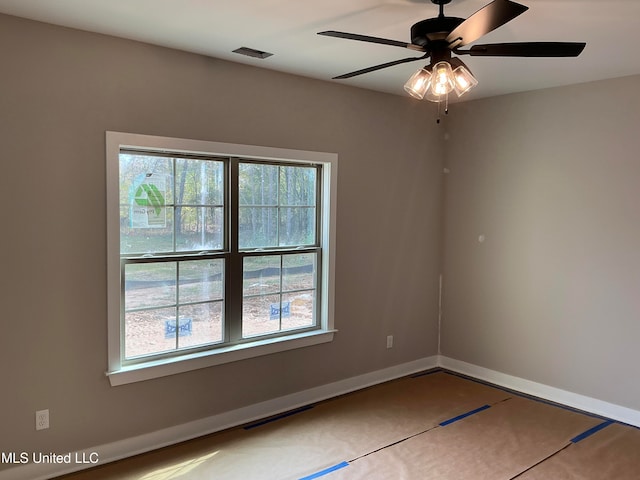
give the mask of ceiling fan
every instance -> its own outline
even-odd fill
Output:
[[[422,56],[405,58],[373,66],[334,77],[332,79],[345,79],[401,64],[430,58],[430,63],[415,73],[405,85],[405,90],[414,97],[439,102],[448,99],[448,95],[452,90],[459,96],[467,92],[478,83],[466,65],[458,58],[451,55],[511,57],[577,57],[583,50],[587,43],[567,42],[527,42],[472,45],[469,49],[461,49],[510,21],[526,11],[528,7],[509,0],[494,0],[467,18],[449,17],[444,15],[444,6],[453,0],[430,0],[434,4],[439,5],[439,16],[416,22],[410,29],[411,43],[364,35],[330,30],[317,33],[320,35],[399,47],[423,53]]]

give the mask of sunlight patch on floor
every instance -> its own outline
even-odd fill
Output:
[[[167,467],[162,468],[146,474],[138,480],[170,480],[178,478],[190,472],[220,452],[216,451],[209,454]]]

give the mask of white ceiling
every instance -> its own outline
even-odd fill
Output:
[[[438,7],[427,0],[183,0],[0,0],[0,12],[50,23],[142,41],[251,65],[401,95],[405,95],[402,87],[407,78],[426,61],[405,64],[345,80],[329,80],[334,76],[397,59],[419,55],[409,49],[320,36],[316,33],[325,30],[337,30],[409,42],[410,25],[423,19],[437,16]],[[485,43],[532,41],[565,41],[588,42],[585,51],[577,58],[565,59],[462,57],[481,83],[467,98],[477,98],[636,74],[640,74],[640,56],[637,52],[637,35],[640,30],[640,0],[515,0],[531,8],[525,13],[476,42]],[[467,18],[490,0],[454,0],[444,8],[446,15]],[[232,53],[238,47],[248,47],[273,53],[271,58],[257,59]]]

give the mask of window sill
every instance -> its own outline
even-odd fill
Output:
[[[208,367],[280,352],[319,344],[331,342],[336,330],[316,330],[295,335],[257,341],[190,355],[138,364],[121,368],[117,370],[106,373],[112,386],[122,385],[171,375]]]

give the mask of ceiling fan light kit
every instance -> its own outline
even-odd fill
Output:
[[[337,31],[325,31],[317,33],[321,35],[399,47],[421,52],[422,56],[405,58],[370,67],[334,77],[334,79],[345,79],[401,64],[426,59],[430,60],[429,64],[415,72],[404,85],[405,91],[414,98],[445,104],[445,114],[447,111],[449,94],[454,91],[458,98],[477,86],[478,82],[469,69],[460,59],[451,55],[514,57],[578,57],[585,47],[586,43],[568,42],[528,42],[475,45],[465,51],[460,49],[512,20],[526,11],[528,7],[509,0],[494,0],[466,19],[444,16],[444,6],[453,0],[430,0],[439,7],[439,16],[416,22],[410,29],[411,43],[382,38]]]

